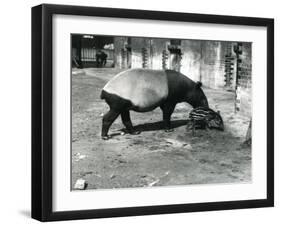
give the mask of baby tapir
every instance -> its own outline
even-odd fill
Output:
[[[207,107],[197,107],[190,112],[189,117],[192,123],[192,125],[193,135],[196,128],[200,128],[202,129],[209,128],[211,129],[213,128],[224,131],[224,125],[223,120],[221,116],[219,111],[217,112]]]
[[[102,131],[101,133],[102,139],[109,139],[108,132],[111,125],[120,114],[123,123],[130,134],[139,134],[139,132],[134,130],[130,117],[129,111],[132,110],[138,112],[146,112],[151,111],[158,107],[162,108],[165,131],[171,131],[170,126],[170,119],[177,103],[184,102],[191,104],[194,108],[199,106],[208,107],[208,102],[206,96],[201,88],[202,84],[201,82],[196,83],[181,73],[171,70],[132,69],[130,69],[116,75],[103,87],[101,94],[101,99],[104,99],[109,106],[110,110],[104,115],[102,123]]]

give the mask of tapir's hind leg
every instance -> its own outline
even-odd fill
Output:
[[[121,118],[124,125],[129,133],[133,135],[136,135],[140,133],[139,131],[135,131],[132,124],[130,117],[130,113],[127,109],[127,111],[123,111],[121,114]]]
[[[159,107],[162,109],[163,114],[164,128],[166,132],[170,132],[174,130],[172,129],[171,128],[171,124],[170,122],[171,116],[174,110],[176,105],[171,103],[165,103]]]
[[[120,97],[117,95],[109,93],[103,90],[102,89],[101,98],[101,99],[105,99],[106,103],[108,104],[110,108],[109,112],[106,113],[103,118],[102,125],[102,131],[101,136],[102,134],[102,139],[106,139],[105,140],[110,138],[108,135],[108,131],[110,127],[115,120],[119,115],[121,112],[125,111],[131,107],[132,103],[129,101]],[[130,117],[126,115],[121,117],[123,121],[123,118],[128,119],[124,121],[126,121],[127,125],[129,125],[130,119]]]
[[[113,109],[111,109],[103,116],[102,125],[102,134],[101,132],[102,139],[106,140],[110,138],[110,136],[108,134],[109,129],[112,124],[118,116],[119,116],[120,112]]]

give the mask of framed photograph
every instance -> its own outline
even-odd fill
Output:
[[[264,207],[274,206],[274,19],[152,11],[43,4],[32,8],[32,217],[41,221],[47,221],[144,215]]]

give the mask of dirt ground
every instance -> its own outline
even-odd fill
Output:
[[[193,137],[190,130],[186,129],[187,120],[191,107],[187,104],[178,104],[172,116],[173,132],[167,133],[162,130],[162,111],[158,108],[151,112],[143,113],[131,112],[131,118],[134,125],[141,131],[140,135],[133,136],[128,134],[122,135],[120,130],[124,128],[120,118],[116,120],[110,129],[110,134],[114,135],[112,139],[105,141],[100,138],[102,115],[107,112],[108,107],[104,101],[100,99],[100,91],[107,81],[121,70],[111,69],[96,69],[90,68],[81,70],[73,69],[72,80],[72,190],[77,179],[81,178],[87,181],[87,189],[97,189],[143,187],[177,185],[227,183],[246,183],[251,181],[251,149],[241,145],[245,138],[249,119],[234,113],[234,93],[220,90],[204,89],[211,108],[220,110],[225,124],[225,131],[207,130],[197,130]]]

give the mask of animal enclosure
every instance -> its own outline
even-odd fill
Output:
[[[251,146],[244,143],[251,118],[251,60],[251,43],[195,40],[181,40],[158,38],[124,37],[88,35],[76,35],[72,40],[72,82],[71,86],[72,94],[72,175],[72,189],[79,189],[76,185],[77,181],[81,179],[86,182],[83,189],[103,189],[202,184],[231,183],[251,183]],[[115,75],[126,70],[136,68],[143,68],[155,70],[165,70],[169,69],[184,74],[195,82],[199,81],[203,83],[202,89],[206,96],[211,109],[219,111],[224,123],[224,131],[214,130],[197,129],[195,134],[187,127],[189,114],[193,108],[189,103],[178,103],[171,116],[171,127],[173,131],[168,133],[164,130],[162,120],[163,116],[160,107],[145,113],[130,111],[134,129],[141,132],[138,136],[127,133],[120,117],[115,120],[109,130],[112,139],[101,140],[102,120],[109,107],[104,100],[100,99],[100,95],[103,88]],[[99,67],[96,60],[96,54],[99,50],[107,54],[107,63]],[[89,58],[84,57],[86,47]],[[124,83],[124,87],[132,84]]]

